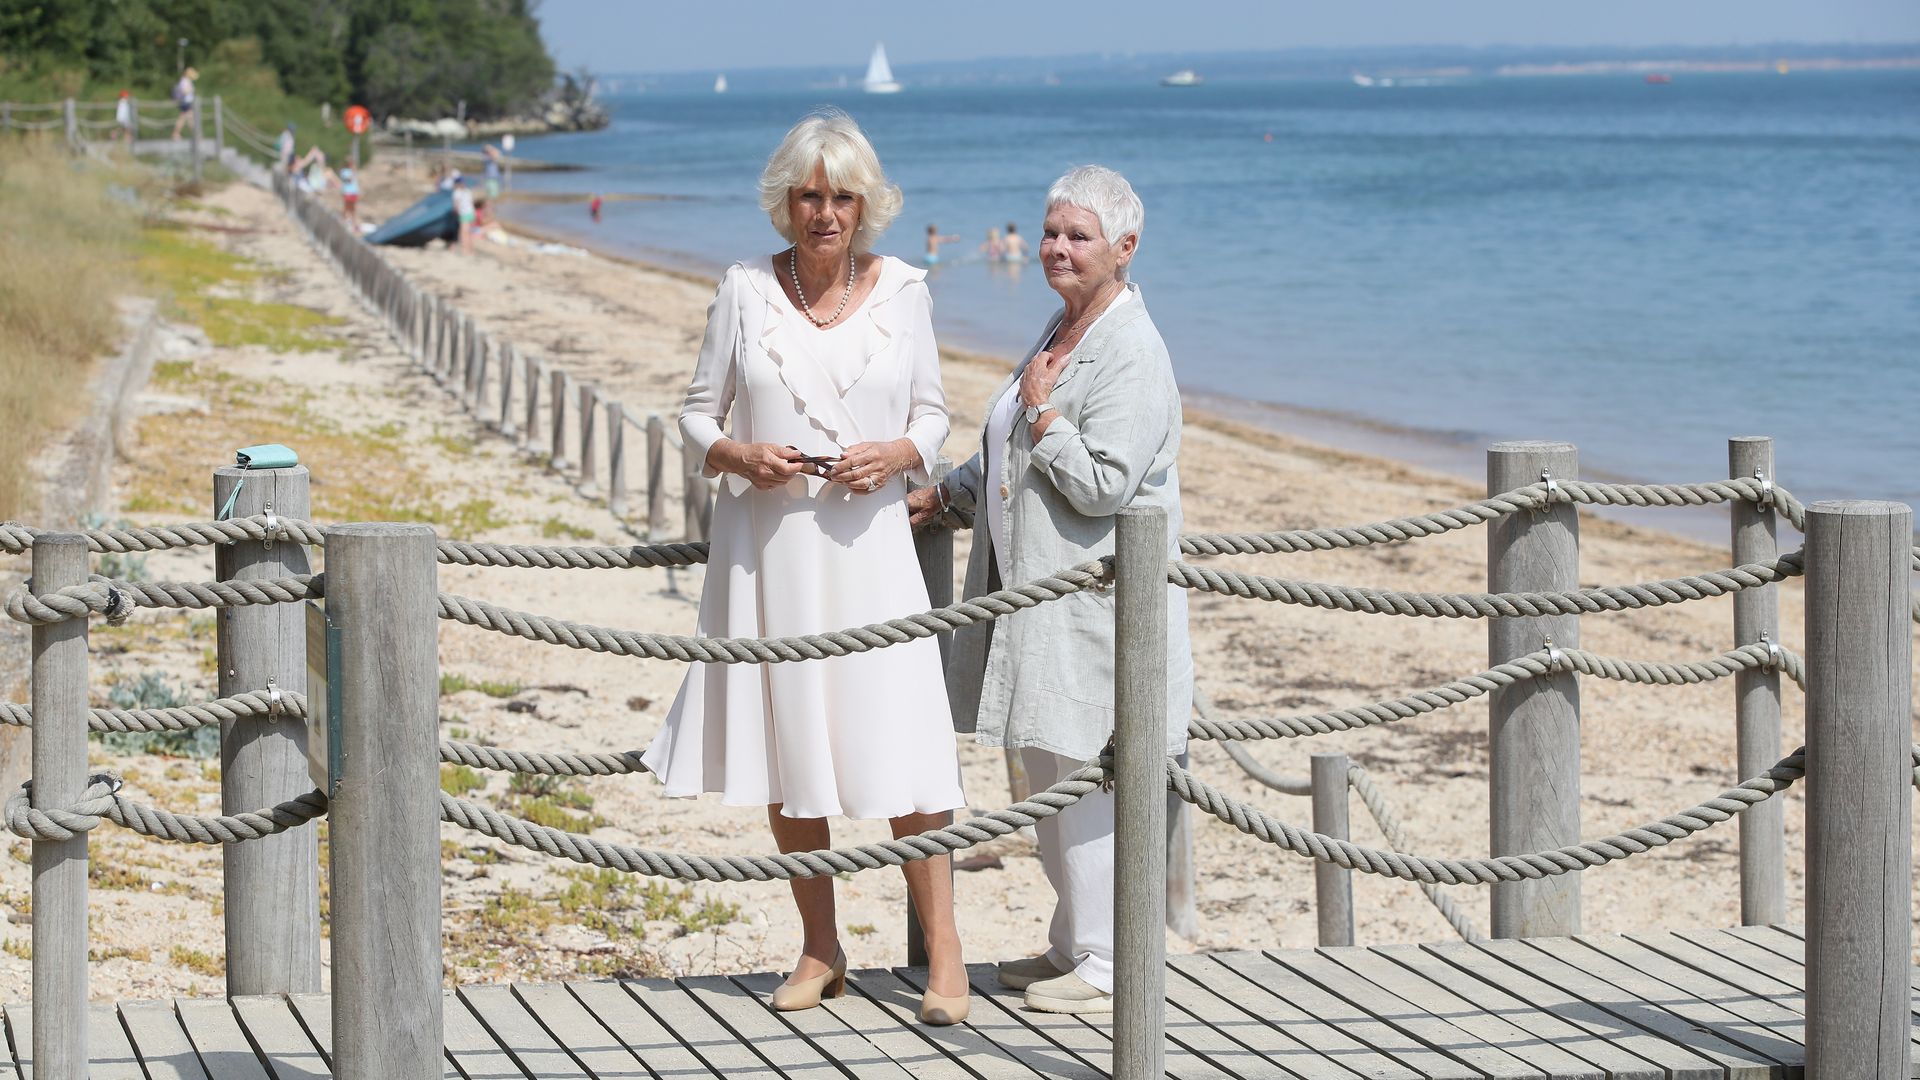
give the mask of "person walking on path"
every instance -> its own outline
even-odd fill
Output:
[[[924,270],[869,250],[903,203],[861,129],[844,112],[829,110],[806,117],[787,133],[760,177],[761,205],[791,247],[731,266],[718,289],[680,419],[686,445],[722,483],[716,498],[697,632],[708,637],[800,635],[877,622],[930,606],[908,523],[907,481],[925,482],[949,429]],[[773,838],[783,853],[830,847],[829,816],[888,820],[896,838],[944,827],[966,802],[945,694],[926,692],[942,678],[938,641],[924,638],[882,649],[802,663],[750,664],[693,663],[643,761],[672,797],[719,793],[726,805],[766,806]],[[968,979],[954,917],[949,855],[939,855],[901,867],[926,939],[930,966],[918,1016],[929,1025],[957,1024],[969,1015]],[[771,999],[776,1010],[804,1010],[845,992],[847,959],[838,942],[832,875],[790,881],[803,929],[801,958]]]
[[[360,187],[357,172],[350,166],[344,166],[334,175],[340,184],[343,207],[343,216],[356,236],[360,230],[357,215],[357,205],[360,195]]]
[[[964,595],[975,597],[1113,554],[1116,513],[1124,507],[1161,507],[1168,515],[1168,556],[1177,559],[1181,516],[1177,461],[1182,429],[1181,403],[1169,354],[1127,269],[1139,244],[1145,208],[1124,177],[1110,169],[1089,165],[1064,174],[1048,191],[1040,265],[1063,302],[1032,350],[992,397],[978,453],[939,484],[908,496],[915,524],[927,523],[950,508],[976,513]],[[1034,791],[1047,789],[1102,753],[1114,728],[1114,597],[1110,591],[1087,590],[1000,621],[956,629],[945,687],[955,717],[985,745],[1018,750]],[[1054,1013],[1110,1013],[1113,992],[1114,804],[1112,793],[1095,791],[1035,826],[1044,870],[1057,895],[1045,953],[997,966],[1000,984],[1025,991],[1027,1008]],[[1184,753],[1193,679],[1185,590],[1168,586],[1166,752]],[[919,700],[938,698],[938,687],[928,687]]]
[[[466,179],[456,173],[453,179],[452,198],[459,225],[458,241],[459,249],[463,255],[471,256],[473,252],[473,235],[476,219],[476,210],[472,191],[466,183]]]
[[[130,152],[137,138],[136,121],[133,109],[133,103],[128,90],[123,89],[119,93],[115,110],[115,122],[119,129],[119,134],[127,144]]]
[[[172,97],[177,107],[178,113],[171,137],[176,142],[181,138],[181,129],[188,121],[193,111],[196,99],[195,92],[195,83],[199,74],[195,68],[187,67],[172,89]]]

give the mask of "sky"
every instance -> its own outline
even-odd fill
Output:
[[[1339,0],[1098,0],[891,0],[848,0],[827,4],[743,0],[543,0],[538,12],[548,46],[561,66],[610,74],[846,65],[859,69],[874,40],[884,41],[896,68],[927,61],[1141,52],[1190,52],[1423,45],[1696,46],[1781,42],[1883,44],[1920,41],[1920,0]]]

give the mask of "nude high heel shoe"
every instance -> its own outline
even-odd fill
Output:
[[[947,1026],[961,1023],[968,1017],[970,1010],[970,995],[965,993],[958,996],[950,997],[938,994],[929,989],[923,995],[919,1013],[920,1021],[931,1026]]]
[[[823,998],[838,998],[844,995],[847,963],[843,950],[837,949],[835,961],[830,969],[821,975],[798,983],[788,982],[776,988],[771,997],[771,1005],[777,1011],[797,1011],[817,1007]]]

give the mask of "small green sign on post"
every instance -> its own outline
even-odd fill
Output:
[[[305,601],[308,675],[308,699],[306,745],[310,776],[313,783],[331,799],[335,796],[342,772],[340,728],[342,685],[340,676],[341,630],[328,620],[323,601]]]

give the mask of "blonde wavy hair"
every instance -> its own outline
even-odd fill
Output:
[[[791,190],[808,184],[816,164],[823,167],[828,181],[837,191],[855,194],[862,199],[861,217],[852,241],[854,250],[865,253],[899,214],[905,201],[900,189],[887,180],[874,149],[858,125],[846,112],[836,108],[823,108],[807,115],[792,127],[769,158],[759,182],[760,204],[778,233],[790,243],[796,240],[787,202]]]

